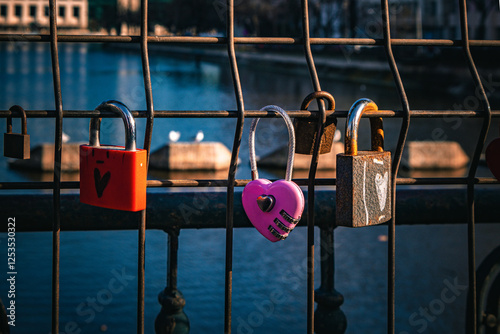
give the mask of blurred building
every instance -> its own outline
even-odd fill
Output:
[[[0,0],[0,28],[3,30],[35,30],[41,28],[45,28],[49,26],[49,5],[47,0]],[[69,28],[86,29],[88,26],[88,0],[66,0],[57,2],[57,19],[58,27],[63,28]]]
[[[457,39],[461,38],[459,9],[458,2],[453,2],[442,0],[401,0],[390,3],[391,30],[394,38],[434,38]],[[469,38],[474,39],[500,39],[500,5],[497,1],[481,0],[468,0],[468,10]],[[358,37],[380,38],[381,36],[380,8],[380,0],[349,0],[348,6],[355,6],[354,12],[358,15],[354,19]]]
[[[322,37],[347,37],[382,38],[382,26],[380,20],[380,0],[310,0],[310,26],[313,36]],[[435,38],[460,39],[460,24],[458,3],[445,0],[399,0],[390,2],[391,30],[394,38]],[[93,31],[105,30],[119,34],[138,34],[140,25],[140,8],[141,0],[57,0],[57,13],[58,27],[64,29],[89,29]],[[200,32],[225,29],[225,0],[149,0],[149,17],[150,29],[161,25],[172,31],[180,32],[191,31]],[[284,0],[235,0],[235,9],[237,13],[237,27],[251,36],[269,35],[278,36],[296,35],[301,33],[299,2],[291,2]],[[32,31],[49,26],[49,13],[48,0],[0,0],[0,30]],[[468,6],[470,39],[500,39],[500,10],[498,0],[467,0]]]

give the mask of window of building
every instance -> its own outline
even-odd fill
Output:
[[[45,6],[44,11],[45,16],[48,17],[50,14],[49,6]]]
[[[1,5],[0,8],[0,16],[5,17],[7,17],[7,5]]]
[[[17,17],[21,17],[22,15],[22,6],[20,5],[16,5],[15,8],[15,16]]]
[[[36,13],[37,7],[33,5],[31,5],[30,8],[30,16],[32,17],[36,17]]]
[[[65,17],[65,8],[64,6],[60,6],[59,9],[59,16],[61,17]]]
[[[73,15],[75,18],[79,18],[80,16],[80,7],[76,6],[74,6],[73,9]]]

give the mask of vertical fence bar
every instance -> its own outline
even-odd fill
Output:
[[[56,114],[55,123],[54,160],[54,171],[53,176],[54,180],[53,197],[53,205],[54,217],[52,239],[52,329],[52,333],[59,333],[59,287],[60,265],[60,228],[61,224],[60,209],[61,168],[62,145],[63,112],[60,71],[58,52],[57,19],[57,9],[56,0],[49,0],[50,40],[51,62],[53,81]]]
[[[167,279],[166,288],[159,294],[158,299],[162,307],[155,321],[155,330],[156,334],[170,334],[174,333],[179,334],[189,333],[190,326],[188,317],[184,312],[185,300],[182,294],[177,288],[178,260],[178,250],[179,240],[178,240],[180,231],[177,227],[173,229],[165,230],[168,235],[167,273]]]
[[[396,250],[395,243],[396,233],[395,229],[396,219],[396,180],[407,136],[410,123],[410,108],[408,100],[400,74],[393,54],[390,29],[390,21],[388,0],[381,0],[384,46],[392,74],[398,91],[404,114],[403,115],[401,128],[396,149],[393,158],[391,172],[391,178],[392,190],[391,194],[392,208],[392,218],[388,223],[388,287],[387,304],[388,308],[387,317],[387,333],[394,334],[395,330],[395,273],[396,269],[395,260],[395,254]]]
[[[226,25],[227,29],[227,42],[228,54],[233,82],[234,89],[237,106],[237,123],[235,132],[230,165],[228,174],[227,197],[226,222],[226,239],[225,262],[225,294],[224,333],[231,333],[232,297],[232,273],[233,251],[234,200],[234,190],[235,178],[242,135],[244,122],[244,104],[235,51],[234,28],[234,0],[227,0],[227,21]]]
[[[334,233],[334,226],[320,226],[320,241],[321,283],[321,287],[315,291],[315,300],[318,305],[315,314],[315,332],[319,334],[341,334],[345,333],[347,326],[347,322],[345,314],[340,308],[344,300],[343,296],[339,292],[335,290],[335,278],[334,274],[335,268]]]
[[[175,230],[173,231],[168,231],[168,248],[167,273],[167,287],[170,287],[171,290],[177,290],[178,262],[178,244],[179,230]]]
[[[474,181],[481,154],[491,122],[491,110],[489,102],[471,53],[468,32],[467,4],[466,0],[459,0],[461,32],[463,45],[462,45],[466,60],[477,91],[479,91],[484,114],[483,123],[468,172],[467,181],[468,241],[468,273],[469,285],[468,302],[470,306],[470,314],[467,314],[467,325],[468,323],[467,333],[477,333],[477,327],[478,318],[477,309],[476,274],[475,251],[475,208]]]
[[[308,216],[307,233],[307,334],[314,334],[314,252],[314,226],[315,186],[315,179],[319,158],[319,152],[321,144],[321,140],[326,120],[326,112],[324,107],[324,103],[321,99],[320,106],[320,115],[318,119],[317,132],[315,140],[314,148],[309,171],[308,180],[308,203],[307,212]]]
[[[154,110],[152,88],[150,69],[148,53],[148,44],[147,40],[148,34],[148,0],[142,0],[141,9],[141,55],[143,75],[147,112],[147,122],[143,148],[147,150],[147,162],[149,165],[149,157],[152,138],[154,119]]]
[[[146,218],[146,208],[140,214],[140,219],[138,229],[138,280],[137,303],[137,334],[144,334],[144,306],[145,284],[145,240]]]
[[[326,120],[326,113],[324,101],[321,99],[317,100],[320,115],[318,121],[317,134],[310,166],[308,178],[308,205],[307,212],[308,216],[307,235],[307,334],[314,334],[314,242],[314,185],[316,172],[319,159],[319,151],[324,127]],[[310,37],[309,20],[308,0],[302,0],[302,14],[303,36],[304,50],[307,63],[313,86],[316,91],[322,91],[314,62],[314,60],[311,49]]]
[[[141,0],[141,40],[140,44],[141,48],[141,56],[145,93],[147,112],[147,119],[146,130],[143,148],[147,150],[147,160],[146,165],[148,170],[150,147],[153,127],[154,113],[152,91],[148,53],[148,46],[147,42],[148,30],[148,0]],[[137,314],[137,334],[144,334],[144,309],[145,287],[145,244],[146,218],[147,210],[145,209],[141,212],[138,230],[138,281]]]

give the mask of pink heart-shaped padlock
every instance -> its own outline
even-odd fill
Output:
[[[300,187],[291,180],[295,148],[295,136],[293,126],[289,117],[283,109],[277,106],[266,106],[260,110],[267,111],[278,112],[284,119],[288,129],[289,135],[289,143],[288,145],[289,153],[285,180],[280,180],[273,182],[266,179],[259,179],[258,176],[255,154],[255,130],[259,119],[254,119],[250,127],[249,146],[250,160],[252,172],[252,181],[245,186],[242,196],[242,201],[244,209],[250,221],[259,232],[270,241],[274,242],[285,239],[297,224],[300,220],[305,204],[304,196]]]
[[[300,220],[304,207],[304,196],[299,186],[293,182],[284,180],[280,180],[273,182],[266,179],[256,179],[247,184],[243,190],[242,199],[244,209],[250,221],[261,234],[271,241],[274,242],[285,239]],[[264,201],[272,204],[264,207],[258,204]]]
[[[488,167],[494,176],[497,180],[500,180],[500,138],[496,138],[489,144],[485,152],[485,156]]]

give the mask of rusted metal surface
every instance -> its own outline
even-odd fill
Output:
[[[141,24],[140,37],[141,57],[142,71],[145,91],[146,113],[147,120],[143,147],[147,152],[146,164],[149,168],[149,161],[154,119],[154,111],[153,96],[148,51],[148,1],[141,1]],[[137,307],[137,333],[140,334],[144,333],[144,311],[145,281],[145,236],[147,215],[147,211],[143,210],[140,215],[138,227],[138,266],[137,264],[138,278]]]
[[[395,334],[395,291],[396,269],[395,255],[396,249],[396,232],[395,228],[396,222],[396,179],[401,161],[403,151],[407,137],[410,124],[411,109],[393,52],[392,46],[393,40],[391,34],[391,30],[389,10],[389,0],[381,0],[382,31],[384,43],[384,49],[386,53],[388,62],[400,100],[403,109],[401,126],[396,149],[394,153],[391,171],[391,193],[392,218],[389,222],[388,227],[388,263],[387,280],[388,284],[387,299],[387,334]]]
[[[141,36],[135,36],[90,35],[64,35],[62,34],[57,36],[60,42],[73,43],[77,42],[84,43],[141,43]],[[213,44],[226,45],[229,41],[224,37],[177,36],[147,36],[148,43],[190,44]],[[385,39],[355,38],[310,38],[310,45],[356,45],[379,46],[385,45]],[[303,38],[297,37],[234,37],[234,44],[251,44],[304,45]],[[460,47],[464,45],[463,40],[441,39],[390,39],[391,45],[400,46],[443,46]],[[0,41],[11,42],[46,42],[50,41],[50,35],[40,34],[0,34]],[[468,45],[476,47],[500,47],[500,40],[470,40]]]
[[[147,186],[153,188],[188,187],[227,187],[227,180],[187,180],[176,179],[172,180],[147,180]],[[470,181],[466,178],[396,178],[396,185],[465,185]],[[45,189],[53,189],[55,183],[51,182],[0,182],[0,189],[6,190],[19,189],[17,190],[28,189],[40,190]],[[500,181],[494,178],[488,178],[482,177],[480,178],[474,178],[473,181],[475,184],[488,185],[500,184]],[[336,179],[316,179],[314,185],[321,186],[336,185]],[[61,182],[61,189],[79,189],[79,182],[69,181]],[[252,180],[246,179],[237,179],[233,182],[235,187],[243,187]],[[301,186],[306,186],[308,183],[308,179],[293,179],[294,182]],[[271,179],[272,182],[278,179]]]
[[[50,43],[51,61],[55,109],[55,127],[54,150],[54,167],[53,178],[54,182],[52,208],[53,206],[52,237],[52,315],[51,323],[52,333],[59,333],[59,299],[60,293],[59,289],[60,267],[60,240],[61,218],[61,191],[62,149],[63,113],[63,106],[61,86],[61,78],[59,62],[58,46],[57,13],[57,5],[56,0],[49,0]]]
[[[468,249],[468,272],[469,284],[468,303],[471,307],[470,311],[467,315],[468,333],[477,333],[478,323],[476,298],[477,294],[476,288],[475,233],[475,184],[473,180],[475,178],[480,158],[488,131],[491,124],[491,108],[485,91],[470,50],[470,46],[468,26],[467,4],[466,0],[459,0],[461,36],[463,43],[462,47],[476,90],[476,94],[480,96],[483,112],[483,120],[481,130],[477,140],[476,147],[470,163],[468,176],[467,191],[467,207],[468,227],[467,231]]]
[[[234,209],[234,184],[243,129],[245,114],[243,95],[237,62],[235,49],[234,22],[234,0],[227,0],[226,32],[227,38],[227,49],[237,107],[237,122],[235,130],[232,152],[227,181],[227,190],[226,203],[227,207],[226,214],[226,238],[225,261],[225,289],[224,324],[224,333],[230,334],[232,322],[232,277],[233,255],[233,228],[235,212]]]
[[[234,110],[155,110],[155,118],[238,118],[238,111]],[[411,110],[410,114],[412,118],[444,118],[452,116],[457,117],[472,118],[483,118],[485,113],[480,110],[476,111],[470,110]],[[115,118],[118,116],[106,111],[84,110],[64,110],[64,118]],[[400,110],[379,110],[377,113],[368,111],[362,117],[404,118],[405,112]],[[318,111],[312,110],[287,110],[287,114],[293,118],[318,118]],[[276,113],[258,110],[245,110],[245,118],[272,118],[279,117]],[[53,118],[56,114],[54,110],[26,110],[27,114],[27,118]],[[336,110],[333,114],[327,117],[328,119],[333,117],[344,118],[348,115],[348,110]],[[147,111],[141,110],[131,110],[132,115],[136,118],[147,118]],[[0,110],[0,118],[5,118],[13,114],[13,117],[20,117],[20,113],[15,113],[8,110]],[[492,117],[496,118],[500,118],[500,110],[491,110]]]
[[[306,210],[308,218],[307,227],[307,334],[314,334],[314,264],[314,235],[315,213],[315,181],[319,158],[321,141],[326,123],[326,114],[324,99],[316,99],[319,112],[317,119],[316,135],[313,147],[311,160],[308,178],[308,190],[307,201],[309,205]],[[316,93],[322,91],[312,52],[311,47],[311,43],[309,21],[309,4],[308,0],[301,0],[302,20],[302,33],[304,53],[313,87]]]
[[[344,153],[348,155],[356,155],[358,152],[358,131],[361,118],[364,113],[368,111],[377,112],[378,108],[374,102],[368,99],[360,99],[354,103],[350,110],[346,120],[345,141],[345,146]],[[371,151],[379,152],[383,152],[384,148],[384,140],[383,121],[381,117],[370,118],[371,138]]]
[[[383,152],[361,151],[357,155],[337,154],[337,194],[336,198],[337,212],[337,216],[336,221],[339,226],[360,227],[379,224],[387,221],[392,217],[391,206],[391,189],[390,174],[391,157],[390,152]],[[375,158],[379,163],[374,163]]]
[[[315,142],[317,135],[317,121],[300,118],[296,118],[294,121],[294,126],[296,137],[296,144],[295,153],[311,155],[313,154]],[[320,154],[325,154],[331,151],[335,133],[337,121],[337,117],[330,117],[326,119],[323,135],[321,137]],[[335,103],[333,96],[329,93],[324,91],[318,91],[310,94],[305,98],[301,106],[300,110],[307,110],[311,102],[320,98],[325,99],[328,104],[326,115],[327,117],[334,113]]]

